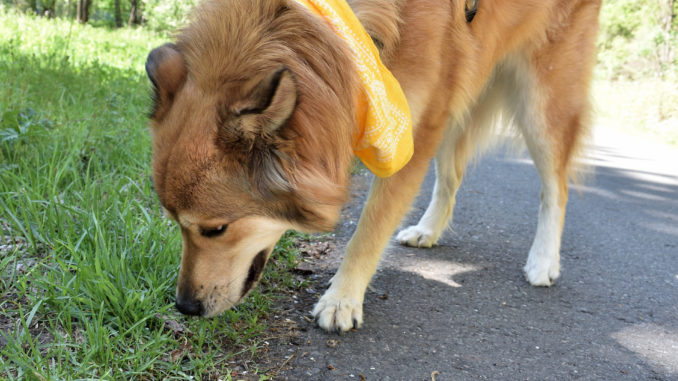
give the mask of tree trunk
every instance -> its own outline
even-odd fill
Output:
[[[674,50],[672,38],[672,31],[676,16],[676,0],[665,0],[663,6],[661,21],[664,37],[663,45],[661,48],[660,57],[661,65],[665,67],[670,66],[674,59]]]
[[[82,23],[81,17],[82,15],[82,10],[84,6],[83,4],[84,0],[77,0],[76,7],[76,20],[81,23]]]
[[[80,23],[87,23],[89,18],[89,9],[91,4],[91,0],[77,0],[77,21]]]
[[[114,10],[115,24],[117,28],[123,27],[122,26],[122,22],[121,7],[120,0],[114,0]]]
[[[138,2],[137,0],[131,0],[131,7],[129,19],[128,21],[128,25],[131,26],[138,24],[139,24],[139,20],[137,12],[137,8]]]

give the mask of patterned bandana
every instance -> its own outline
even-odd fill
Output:
[[[353,142],[354,153],[374,174],[380,177],[391,176],[407,164],[413,153],[412,124],[410,112],[405,96],[398,82],[380,60],[379,53],[371,38],[361,24],[345,0],[296,0],[301,4],[326,20],[335,32],[346,42],[353,54],[353,58],[362,83],[362,94],[358,102],[358,130],[354,133]]]

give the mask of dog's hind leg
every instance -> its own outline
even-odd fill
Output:
[[[456,199],[456,193],[462,181],[464,171],[470,158],[485,149],[490,140],[495,125],[503,107],[503,100],[502,93],[491,84],[472,110],[465,127],[460,123],[452,122],[447,129],[435,157],[435,164],[436,180],[430,202],[425,212],[417,224],[406,228],[399,232],[396,239],[400,244],[415,247],[430,247],[436,244],[439,238],[451,222]]]
[[[461,183],[466,161],[466,150],[462,147],[457,148],[457,143],[465,140],[459,136],[465,134],[465,130],[451,125],[446,131],[435,158],[435,166],[436,180],[430,202],[425,212],[417,224],[406,228],[399,232],[396,239],[400,244],[415,247],[430,247],[436,244],[439,238],[447,226],[453,213],[456,193]]]
[[[567,174],[561,170],[567,165],[568,158],[557,157],[559,143],[548,131],[554,128],[562,128],[562,126],[552,126],[547,111],[547,102],[543,101],[548,98],[549,89],[538,78],[528,60],[516,59],[514,69],[515,77],[511,89],[515,93],[506,95],[512,99],[508,107],[513,113],[517,125],[523,136],[542,183],[537,228],[524,270],[527,279],[533,286],[550,286],[560,274],[560,244],[568,193]]]
[[[516,118],[542,182],[541,200],[536,234],[524,269],[527,280],[534,286],[550,286],[560,274],[560,247],[568,194],[568,179],[574,159],[579,150],[588,131],[589,100],[588,96],[595,48],[594,44],[599,4],[593,2],[582,5],[561,32],[561,38],[554,38],[531,57],[516,66],[515,88],[520,94],[511,96]]]
[[[551,286],[560,273],[560,245],[568,193],[567,174],[563,167],[566,163],[558,163],[557,153],[555,143],[549,137],[544,135],[544,125],[540,122],[523,120],[519,122],[529,150],[541,179],[542,184],[537,229],[524,269],[527,280],[534,286]]]

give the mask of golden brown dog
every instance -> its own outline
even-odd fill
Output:
[[[179,33],[177,41],[151,51],[145,68],[155,88],[155,106],[152,114],[153,172],[157,193],[168,214],[181,225],[183,253],[177,289],[177,306],[183,313],[213,316],[239,302],[258,280],[275,243],[285,230],[321,231],[333,228],[347,193],[359,82],[347,47],[324,20],[292,0],[210,0],[199,7],[192,22]],[[414,126],[415,154],[405,168],[389,178],[376,178],[354,236],[349,243],[343,263],[313,312],[322,329],[344,331],[361,325],[363,296],[384,248],[418,192],[431,159],[435,157],[437,179],[431,203],[419,223],[400,232],[396,239],[403,244],[421,247],[433,246],[447,225],[467,161],[491,135],[496,118],[512,121],[524,138],[542,180],[541,204],[536,235],[524,271],[530,284],[547,287],[558,277],[560,240],[568,194],[568,177],[586,134],[589,109],[588,94],[593,62],[600,0],[479,0],[477,13],[470,22],[465,15],[469,5],[465,0],[350,0],[351,7],[380,49],[381,57],[402,86],[411,109]]]

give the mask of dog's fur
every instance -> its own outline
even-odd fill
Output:
[[[275,243],[287,228],[315,231],[332,229],[346,198],[352,154],[351,146],[358,81],[347,47],[326,23],[292,0],[211,0],[199,7],[192,22],[179,33],[177,43],[164,45],[150,53],[146,68],[155,89],[155,106],[152,114],[153,172],[157,193],[168,214],[180,224],[184,245],[177,290],[177,306],[184,313],[212,316],[236,304],[254,286]],[[600,0],[480,0],[476,17],[467,24],[464,0],[349,0],[351,6],[380,49],[381,57],[401,84],[410,105],[414,126],[415,154],[405,168],[389,178],[375,180],[356,231],[347,248],[345,258],[330,286],[313,311],[323,329],[345,331],[362,323],[363,295],[387,242],[416,196],[431,159],[435,157],[437,179],[431,203],[418,224],[405,229],[396,236],[400,243],[424,248],[434,245],[450,220],[463,172],[470,157],[485,145],[498,118],[513,121],[524,138],[542,180],[541,204],[536,235],[524,271],[530,284],[547,287],[558,277],[560,240],[574,159],[587,135],[588,101]]]

